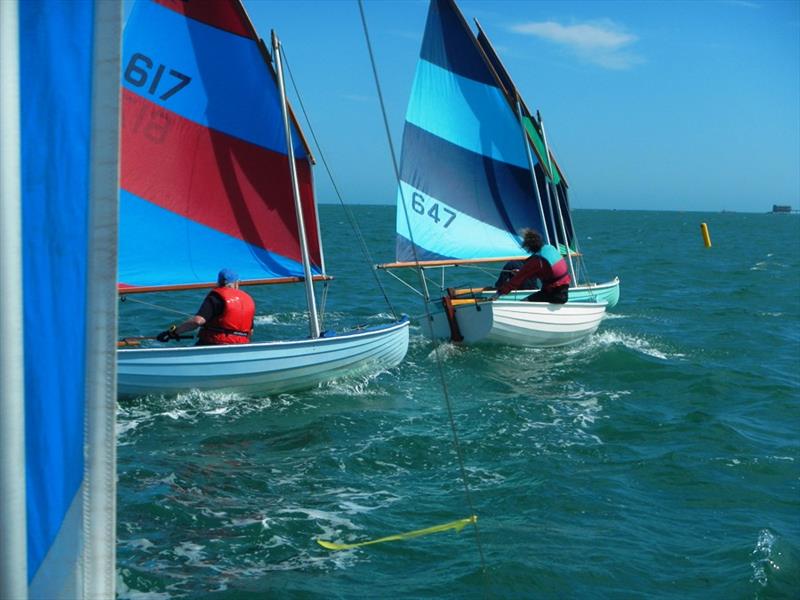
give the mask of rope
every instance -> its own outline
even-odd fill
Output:
[[[132,302],[141,304],[156,308],[162,310],[166,312],[174,313],[186,317],[192,317],[194,313],[188,313],[174,309],[169,308],[159,305],[144,301],[131,298],[124,295],[120,297],[120,302]]]
[[[446,381],[443,362],[440,352],[441,344],[433,341],[437,367],[445,401],[452,435],[454,448],[456,452],[460,473],[465,495],[471,514],[476,514],[464,463],[463,452],[460,444],[450,397]],[[376,63],[371,43],[362,0],[358,0],[358,4],[374,78],[382,114],[392,161],[406,218],[406,223],[410,223],[408,212],[402,188],[399,169],[389,126],[387,114],[377,71]],[[476,542],[483,573],[486,574],[486,564],[481,542],[479,529],[477,522],[473,522]],[[409,228],[411,245],[414,256],[414,262],[419,263],[413,235]],[[431,322],[429,305],[426,298],[425,309],[429,328]],[[421,274],[421,270],[418,265],[417,269]]]
[[[358,238],[364,258],[367,262],[375,280],[392,315],[397,319],[397,314],[374,268],[375,261],[373,260],[356,219],[351,210],[346,206],[321,147],[313,128],[298,88],[293,77],[292,71],[284,48],[281,45],[281,51],[292,86],[305,119],[310,133],[319,153],[320,158],[334,189],[336,195],[354,232]]]

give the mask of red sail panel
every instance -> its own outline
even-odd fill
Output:
[[[238,0],[153,0],[163,6],[190,18],[240,36],[256,40],[256,35],[246,17]]]
[[[121,138],[121,188],[185,218],[291,259],[300,261],[298,235],[287,156],[205,127],[161,107],[127,90],[123,90]],[[310,165],[306,159],[297,159],[296,164],[311,262],[321,266]]]

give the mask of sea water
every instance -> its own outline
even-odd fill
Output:
[[[800,219],[797,215],[578,210],[573,217],[590,274],[596,282],[621,277],[621,300],[594,335],[577,345],[558,349],[434,346],[422,336],[420,297],[381,271],[379,288],[370,264],[393,260],[394,208],[360,205],[351,209],[361,229],[356,235],[340,206],[320,206],[327,269],[335,277],[324,300],[325,329],[388,322],[396,312],[414,316],[408,358],[398,367],[372,376],[338,380],[305,392],[253,398],[221,393],[188,393],[175,397],[144,397],[120,403],[118,419],[118,591],[120,598],[703,598],[800,598]],[[257,303],[256,340],[289,339],[308,335],[302,286],[265,286],[252,291]],[[203,292],[133,297],[120,306],[120,335],[152,335],[198,308]],[[478,527],[340,552],[325,551],[315,540],[358,542],[465,518],[475,511]],[[460,267],[446,271],[447,285],[492,285],[496,270]],[[708,223],[713,247],[704,248],[700,223]],[[402,276],[419,287],[414,272]]]

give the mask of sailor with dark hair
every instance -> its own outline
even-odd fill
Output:
[[[255,305],[251,296],[239,288],[239,277],[233,270],[225,268],[218,273],[217,287],[209,292],[196,314],[180,324],[158,334],[157,339],[162,342],[180,338],[180,334],[201,327],[197,345],[216,345],[249,343],[252,336]]]
[[[522,246],[532,254],[521,266],[514,276],[499,285],[495,298],[521,288],[526,284],[527,280],[534,278],[541,280],[541,289],[527,297],[526,301],[562,304],[567,303],[569,285],[571,281],[567,264],[557,249],[553,246],[544,242],[541,236],[536,230],[526,229],[521,232],[523,239]]]

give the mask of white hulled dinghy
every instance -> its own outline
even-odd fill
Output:
[[[301,389],[345,375],[378,371],[398,365],[407,353],[410,326],[406,317],[385,325],[338,334],[321,334],[313,282],[330,279],[325,270],[312,177],[313,156],[285,98],[280,43],[273,33],[271,57],[238,0],[207,2],[138,1],[126,25],[123,50],[119,278],[120,294],[214,287],[209,281],[221,266],[235,267],[244,285],[301,282],[305,283],[310,335],[308,339],[218,346],[131,348],[117,350],[118,391],[123,396],[157,393],[175,393],[190,389],[272,393]]]
[[[492,303],[486,298],[493,293],[470,289],[466,294],[446,287],[445,269],[523,259],[520,232],[527,227],[546,233],[555,226],[556,205],[543,203],[540,192],[546,188],[544,175],[554,172],[549,160],[542,160],[527,131],[519,106],[452,0],[432,0],[406,118],[397,198],[396,243],[396,262],[378,266],[387,269],[410,267],[422,269],[421,294],[427,302],[431,320],[431,335],[466,343],[491,342],[523,346],[554,346],[573,343],[596,331],[605,313],[607,301],[577,302],[572,293],[566,306],[514,301],[529,296],[531,290]],[[442,269],[441,281],[435,282],[423,275],[433,269]],[[433,291],[440,288],[441,298]]]

